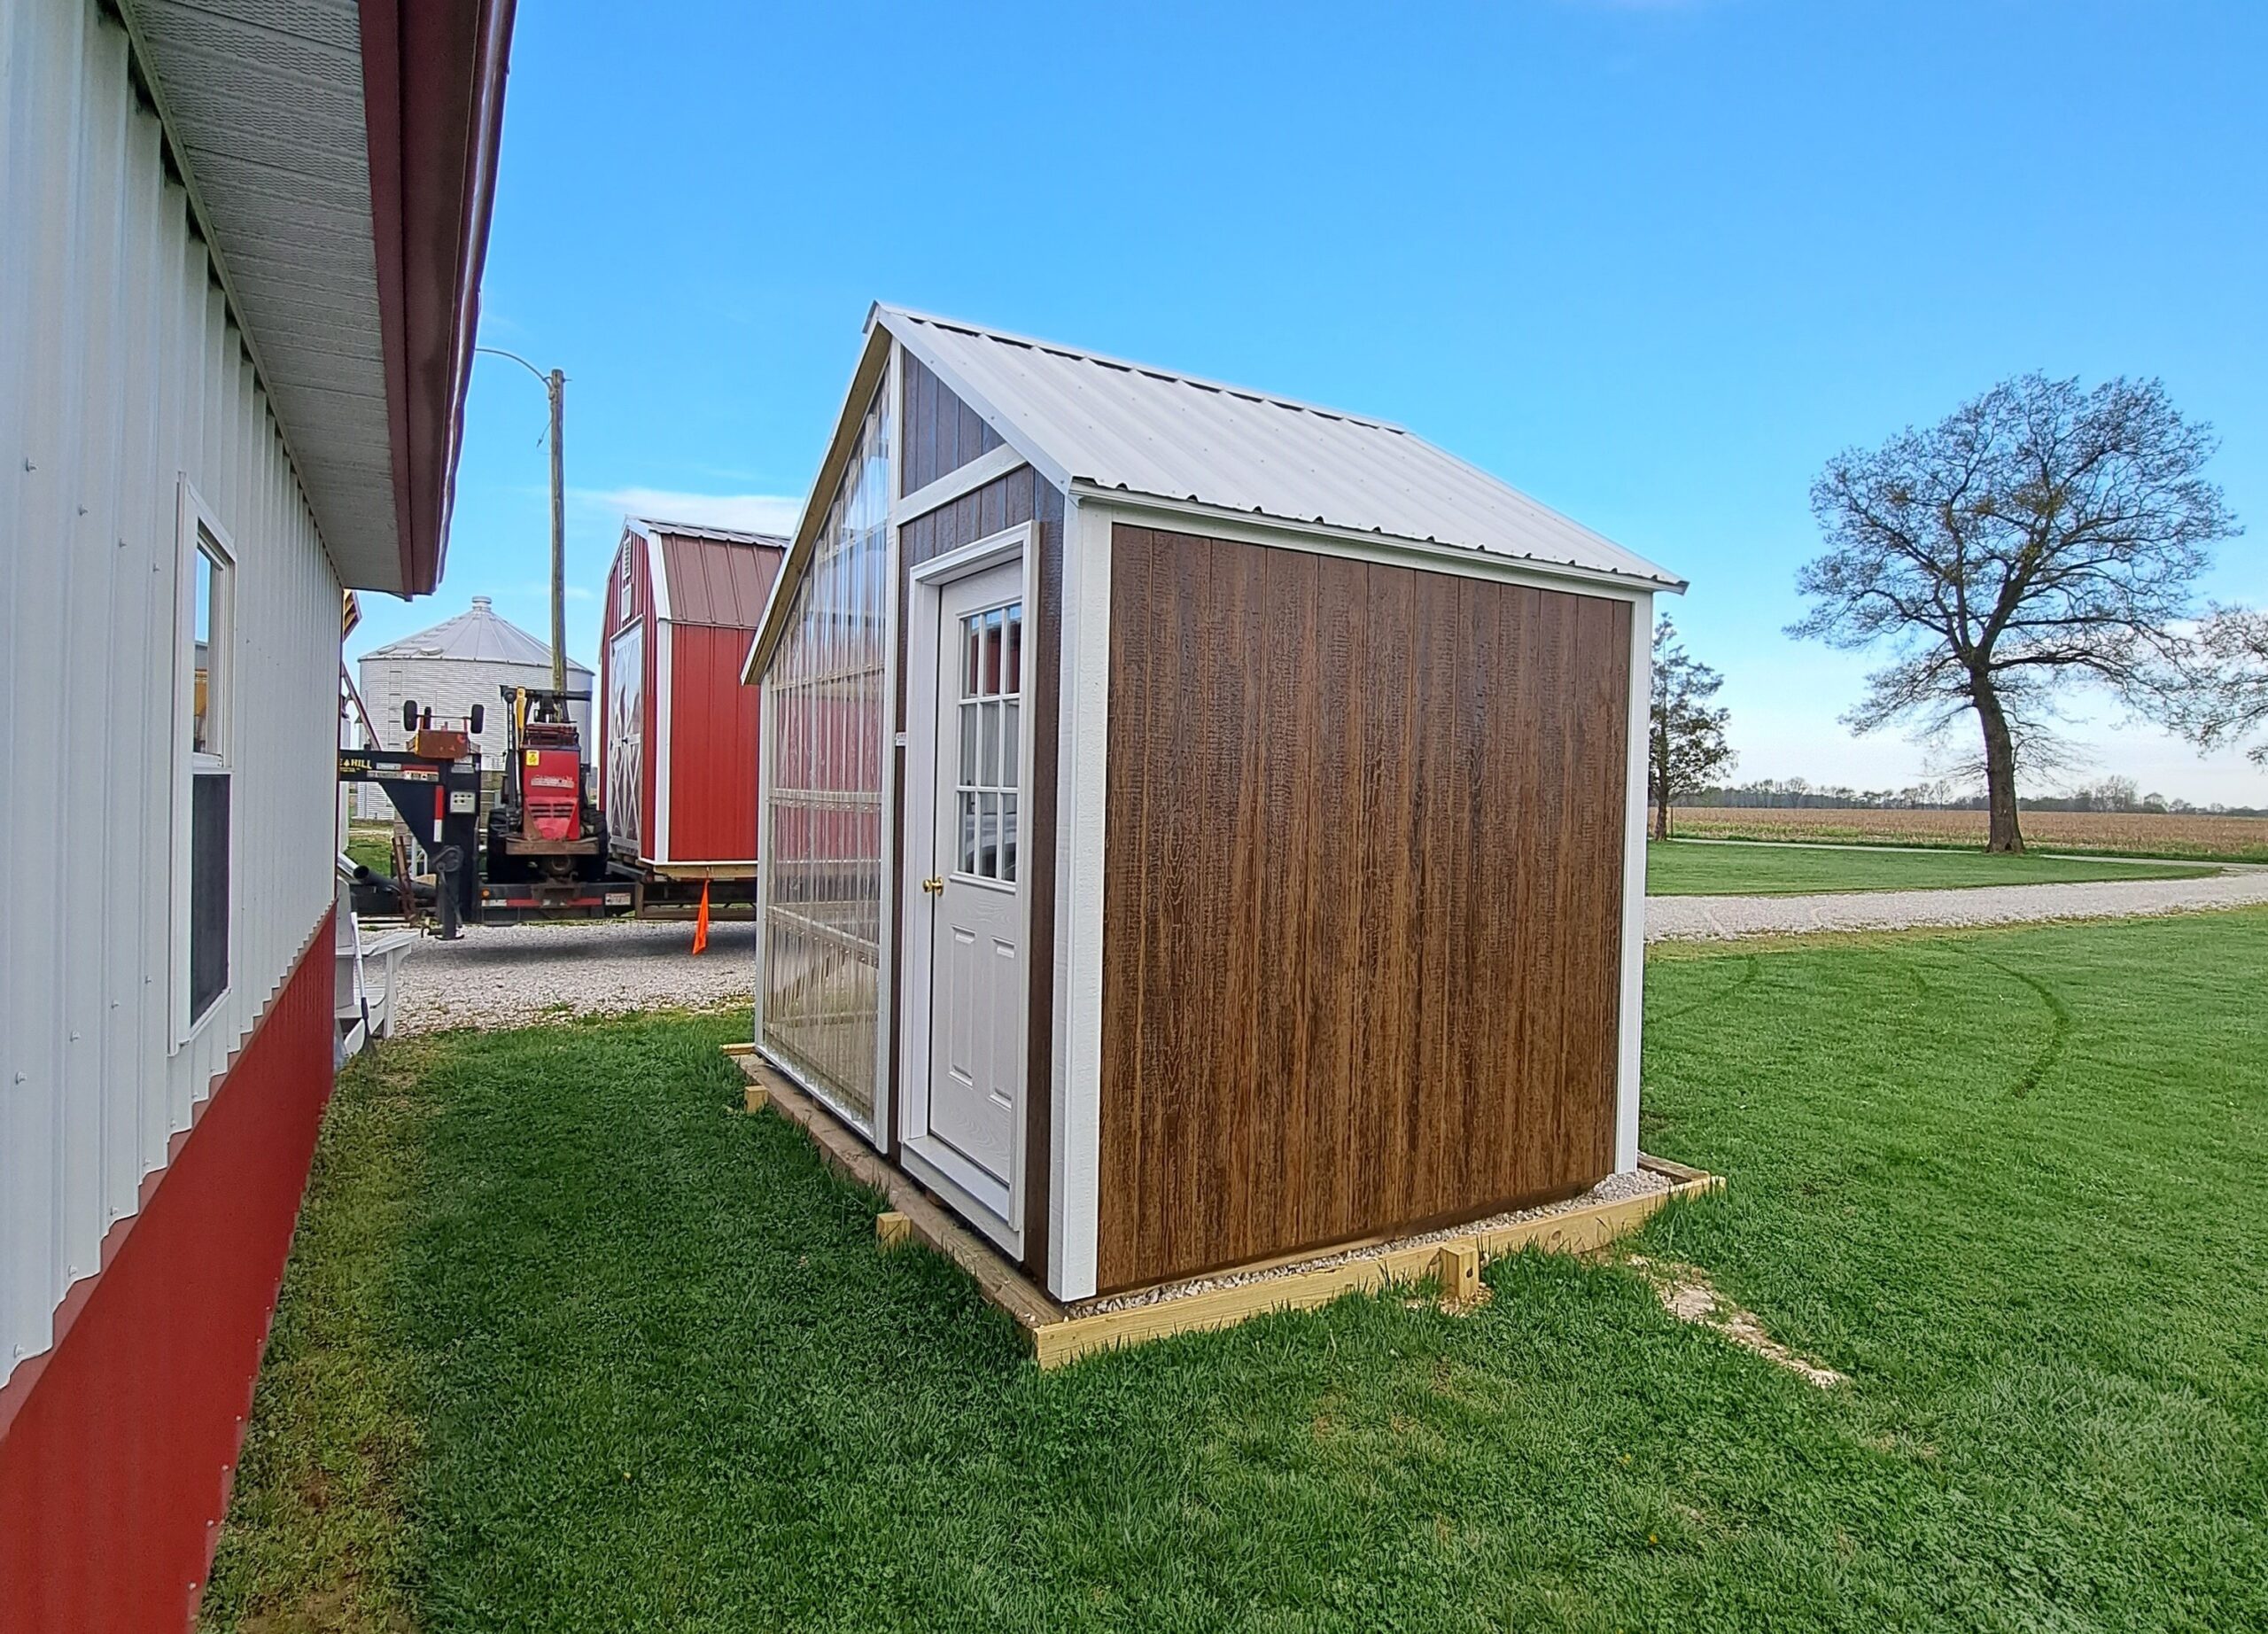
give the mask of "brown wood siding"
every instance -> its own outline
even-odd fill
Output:
[[[911,572],[938,555],[1025,522],[1036,522],[1037,607],[1027,611],[1032,621],[1025,706],[1032,712],[1034,742],[1022,848],[1027,860],[1029,907],[1023,1266],[1044,1284],[1047,1257],[1052,1066],[1052,1059],[1057,749],[1065,502],[1060,492],[1027,465],[902,526],[899,608],[911,607]],[[938,445],[935,420],[943,409],[958,423],[967,407],[904,354],[906,440],[903,469],[912,471],[916,448]],[[906,730],[908,627],[902,610],[897,639],[898,681],[892,711],[897,730]],[[902,878],[906,805],[902,751],[897,761],[899,798],[892,813],[892,867]],[[950,447],[969,451],[920,480],[905,479],[908,492],[999,442],[984,426],[989,441],[955,432]],[[892,1106],[898,1105],[901,1003],[889,1016]],[[903,903],[891,933],[892,992],[903,992]],[[884,1150],[894,1158],[897,1139],[891,1130]]]
[[[905,437],[900,469],[900,494],[910,494],[1002,445],[1000,435],[911,354],[901,351]]]
[[[1099,1286],[1115,1289],[1378,1233],[1441,1224],[1572,1193],[1612,1169],[1615,1104],[1631,617],[1627,603],[1122,525],[1114,531],[1102,1028]]]

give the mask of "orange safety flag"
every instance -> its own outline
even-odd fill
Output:
[[[710,893],[709,882],[704,878],[696,917],[695,932],[691,951],[695,955],[702,953],[708,945],[710,921]]]

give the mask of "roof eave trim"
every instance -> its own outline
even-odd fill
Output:
[[[1120,507],[1316,536],[1372,549],[1386,547],[1469,575],[1473,563],[1492,564],[1557,580],[1658,593],[1684,594],[1689,582],[1668,574],[1627,573],[1584,564],[1377,531],[1360,529],[1252,510],[1239,510],[1190,499],[1153,494],[1076,477],[1068,490],[1078,497]]]
[[[462,414],[478,331],[478,292],[492,215],[516,0],[478,0],[467,7],[431,0],[363,0],[360,12],[371,209],[401,577],[400,594],[430,594],[441,577],[463,428]]]

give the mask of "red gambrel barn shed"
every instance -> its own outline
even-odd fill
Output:
[[[664,875],[744,878],[753,875],[757,849],[755,764],[758,741],[758,696],[741,682],[741,671],[788,543],[782,537],[643,518],[629,518],[609,574],[602,619],[600,786],[611,844],[618,857]]]
[[[333,952],[343,593],[428,594],[441,572],[501,121],[511,0],[7,0],[0,5],[0,823],[14,859],[0,927],[0,1630],[182,1630],[194,1621],[334,1067]]]

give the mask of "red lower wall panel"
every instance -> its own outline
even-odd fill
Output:
[[[97,1276],[75,1287],[58,1318],[59,1342],[19,1369],[0,1396],[0,1630],[13,1634],[176,1631],[190,1626],[210,1561],[324,1104],[333,1084],[330,922],[328,919],[130,1222],[120,1224]]]
[[[672,671],[670,861],[747,861],[755,859],[757,846],[757,773],[761,696],[758,689],[742,684],[741,672],[753,633],[741,628],[678,624],[671,626]],[[656,855],[650,843],[643,854]]]

